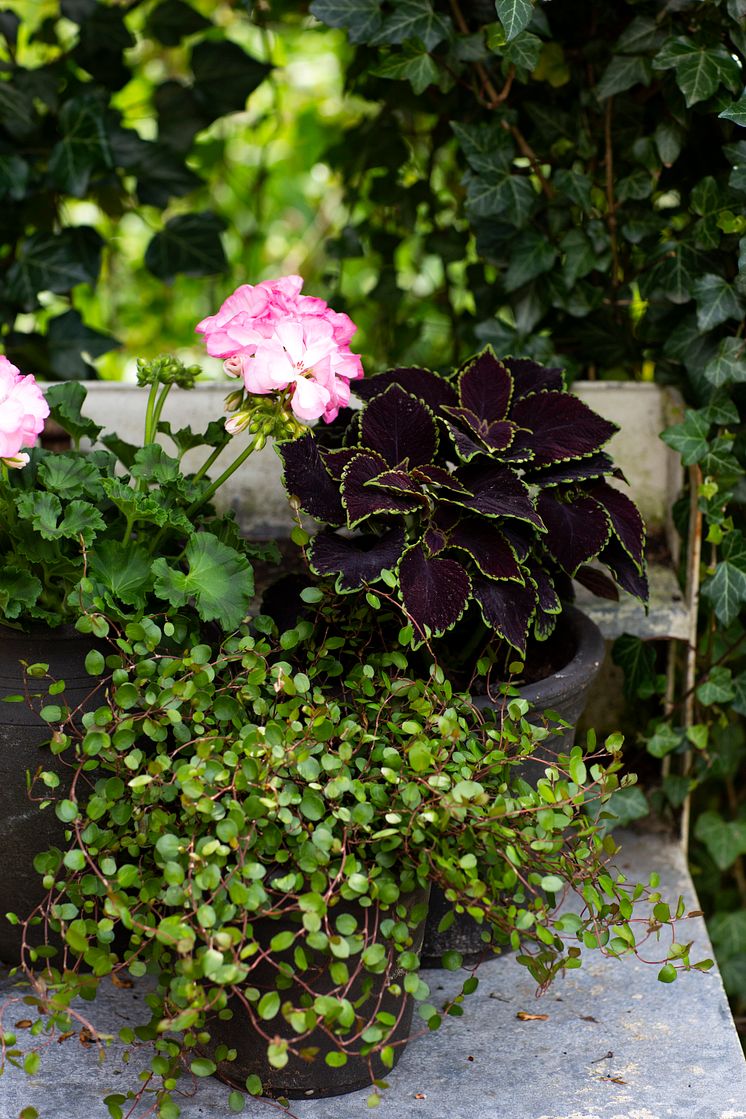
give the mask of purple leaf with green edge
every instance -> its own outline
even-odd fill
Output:
[[[342,484],[342,502],[347,513],[347,526],[352,528],[367,518],[378,513],[401,515],[416,511],[419,506],[419,499],[406,498],[366,485],[386,471],[388,465],[381,455],[374,452],[364,452],[355,456],[344,470]]]
[[[597,556],[608,542],[610,535],[610,525],[605,513],[593,499],[586,496],[579,496],[566,501],[558,501],[552,492],[542,491],[537,502],[537,508],[548,530],[543,542],[548,552],[570,576],[583,564]]]
[[[423,544],[429,554],[433,555],[443,550],[447,543],[447,537],[444,531],[432,524],[428,526],[423,537]]]
[[[459,377],[459,395],[462,406],[476,414],[480,419],[489,423],[503,419],[507,416],[513,393],[514,385],[513,378],[507,369],[488,348],[480,354],[464,368]]]
[[[329,474],[335,482],[340,483],[345,468],[353,458],[365,449],[357,445],[357,447],[347,447],[334,450],[326,450],[321,448],[321,458],[324,465]]]
[[[521,586],[514,583],[496,582],[478,576],[473,583],[473,596],[479,605],[485,624],[505,640],[522,655],[525,655],[530,623],[535,613],[537,595],[533,586],[529,585]]]
[[[503,452],[509,448],[513,440],[518,429],[516,425],[510,421],[501,420],[503,421],[495,421],[479,432],[480,437],[489,448],[490,450]]]
[[[335,526],[342,526],[346,519],[338,487],[326,469],[317,444],[312,433],[307,433],[298,439],[276,445],[276,449],[284,465],[283,484],[289,496],[297,498],[304,512],[320,521]]]
[[[492,579],[523,582],[522,575],[513,550],[503,536],[491,523],[475,518],[467,517],[455,526],[448,538],[448,545],[467,552],[483,574]]]
[[[468,408],[460,406],[443,406],[440,411],[446,414],[450,417],[460,421],[470,429],[472,434],[478,434],[482,423],[478,414]]]
[[[398,568],[399,582],[404,606],[413,623],[423,632],[426,625],[436,637],[450,628],[462,617],[469,600],[471,581],[464,567],[453,559],[429,557],[419,543],[407,550],[400,561]]]
[[[438,433],[436,424],[430,411],[420,400],[396,385],[392,385],[368,404],[364,411],[361,424],[362,440],[365,446],[381,454],[389,466],[395,467],[407,461],[411,467],[429,464],[436,455],[438,446]]]
[[[424,506],[429,504],[427,495],[423,492],[422,487],[404,471],[390,470],[379,474],[365,486],[383,489],[404,496],[410,496]]]
[[[460,430],[454,425],[446,421],[446,425],[459,457],[465,462],[470,462],[478,455],[487,455],[490,453],[481,442],[477,442]]]
[[[514,399],[517,400],[531,394],[547,390],[553,390],[564,391],[565,387],[563,371],[559,368],[545,367],[529,359],[503,358],[503,363],[513,378],[514,384]]]
[[[561,612],[562,606],[551,576],[538,562],[532,561],[528,566],[529,577],[537,593],[538,598],[537,607],[533,622],[535,634],[541,639],[545,639],[550,636],[556,626],[557,617]]]
[[[614,536],[599,555],[598,560],[610,569],[620,587],[637,598],[646,606],[649,598],[649,586],[646,572],[641,573],[634,562]]]
[[[515,442],[517,448],[527,447],[534,452],[534,463],[539,466],[584,457],[598,451],[618,429],[616,425],[598,415],[578,398],[569,393],[543,392],[517,401],[512,411],[511,419],[527,431],[518,432]]]
[[[485,467],[479,464],[459,468],[458,477],[473,493],[473,497],[444,497],[444,499],[461,505],[466,508],[490,517],[510,517],[530,522],[542,532],[544,525],[532,501],[529,490],[515,473],[508,467],[497,464],[491,464]]]
[[[617,469],[614,465],[611,457],[604,452],[599,452],[586,458],[541,468],[537,468],[532,465],[526,468],[524,479],[533,484],[544,487],[598,479],[608,475],[613,475]]]
[[[607,575],[593,567],[583,565],[576,572],[574,578],[582,585],[598,597],[614,601],[620,600],[617,586]]]
[[[422,401],[435,411],[442,405],[456,405],[458,401],[456,389],[451,383],[438,374],[426,369],[414,367],[409,367],[390,370],[377,375],[352,382],[351,387],[354,394],[364,401],[369,401],[386,390],[389,386],[396,384]]]
[[[525,532],[521,531],[520,527],[510,524],[500,526],[500,531],[512,548],[519,562],[524,562],[533,549],[533,538],[530,539]]]
[[[624,494],[610,485],[602,482],[589,487],[587,491],[606,511],[610,519],[612,530],[624,549],[642,571],[644,564],[645,526],[641,515],[635,504]]]
[[[461,494],[468,492],[461,482],[445,468],[433,464],[413,469],[411,473],[412,477],[428,485],[449,489]]]
[[[308,553],[311,570],[321,576],[337,576],[337,590],[342,593],[352,591],[379,579],[384,569],[394,570],[404,548],[405,536],[403,528],[395,528],[381,537],[363,537],[348,538],[327,530],[317,535],[309,546]]]

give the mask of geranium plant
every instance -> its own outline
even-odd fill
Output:
[[[462,620],[524,654],[529,636],[549,637],[575,577],[598,594],[617,598],[617,585],[647,601],[643,521],[634,503],[608,480],[622,477],[604,448],[617,428],[565,389],[561,372],[521,359],[498,360],[489,348],[448,376],[416,368],[397,369],[362,381],[355,390],[364,402],[361,410],[325,431],[309,432],[280,446],[286,488],[308,515],[327,525],[307,546],[311,570],[334,580],[335,591],[345,594],[382,582],[395,591],[419,639],[442,635]]]
[[[244,371],[245,391],[232,392],[226,402],[230,416],[212,421],[201,434],[188,428],[176,432],[161,417],[170,391],[192,389],[201,370],[168,356],[138,363],[138,382],[143,388],[144,431],[141,447],[126,443],[113,431],[106,434],[82,413],[87,390],[79,383],[51,385],[44,396],[31,375],[24,376],[4,358],[0,359],[0,612],[4,624],[81,622],[101,635],[106,626],[105,617],[137,617],[148,609],[172,610],[190,606],[203,623],[216,623],[229,632],[246,617],[254,591],[251,555],[267,551],[241,538],[233,514],[217,514],[211,498],[252,452],[271,438],[282,440],[300,433],[303,421],[323,415],[329,421],[349,398],[349,378],[361,375],[360,359],[348,349],[355,327],[347,317],[333,312],[324,301],[300,295],[301,277],[288,277],[281,281],[240,288],[215,318],[200,325],[214,353],[217,323],[223,333],[245,327],[243,308],[252,307],[255,330],[241,333],[243,348],[253,356]],[[48,414],[71,436],[73,450],[55,454],[33,446]],[[204,464],[189,474],[181,466],[185,452],[204,446]],[[247,428],[251,437],[243,450],[230,456],[231,437]],[[208,473],[224,452],[230,464],[212,481]],[[80,450],[81,439],[102,444],[106,449]],[[234,359],[226,364],[232,374],[243,371]],[[175,445],[176,454],[165,451],[164,435]],[[236,306],[240,314],[232,318],[226,309]]]
[[[338,654],[363,618],[352,614],[344,631],[328,632],[323,616],[279,635],[268,617],[212,648],[177,618],[177,642],[153,618],[112,630],[110,655],[90,665],[91,676],[111,676],[105,703],[79,722],[68,713],[55,720],[55,752],[72,776],[63,792],[56,770],[42,771],[33,792],[66,826],[66,843],[36,859],[48,895],[24,926],[24,1009],[37,1008],[41,1033],[65,1032],[81,1022],[72,997],[90,997],[106,975],[125,985],[147,973],[158,980],[147,1001],[151,1021],[121,1030],[124,1043],[152,1042],[151,1074],[129,1097],[148,1094],[160,1116],[178,1116],[174,1086],[186,1068],[200,1076],[217,1072],[252,1092],[284,1093],[288,1074],[302,1092],[314,1058],[331,1074],[351,1061],[376,1081],[392,1066],[408,1033],[409,998],[420,1001],[419,1017],[432,1028],[478,984],[470,975],[455,1005],[438,1006],[416,971],[428,884],[439,883],[453,903],[483,924],[487,941],[520,947],[519,959],[543,988],[562,970],[579,966],[583,946],[623,957],[659,940],[671,914],[656,891],[629,884],[606,864],[614,847],[586,812],[619,786],[621,736],[559,758],[533,790],[516,773],[549,731],[525,721],[526,702],[506,696],[498,718],[485,721],[435,666],[426,679],[411,672],[402,649],[365,656],[346,670]],[[694,965],[684,944],[659,946],[662,980]],[[7,1032],[2,1043],[6,1061],[30,1060]],[[573,891],[580,896],[580,912],[560,912],[557,904]],[[106,1099],[111,1115],[120,1115],[128,1097],[119,1092]],[[34,948],[40,927],[62,945]],[[458,953],[448,953],[446,967],[459,967]]]

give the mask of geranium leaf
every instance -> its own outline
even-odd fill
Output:
[[[507,416],[513,393],[514,386],[513,379],[507,368],[497,359],[492,351],[488,349],[480,354],[461,371],[459,378],[459,392],[461,405],[472,412],[480,419],[491,423],[496,420],[502,420]]]
[[[456,391],[452,384],[444,378],[429,370],[416,367],[404,367],[390,370],[372,377],[354,381],[351,387],[356,396],[365,401],[371,400],[386,390],[389,386],[396,384],[422,401],[434,412],[442,405],[457,405],[458,399]]]
[[[609,517],[612,530],[623,547],[640,568],[644,562],[645,528],[643,520],[637,507],[625,494],[605,483],[601,482],[593,485],[586,491],[604,508]]]
[[[101,541],[91,553],[89,575],[93,581],[102,585],[115,602],[119,602],[134,606],[144,603],[146,595],[152,584],[151,561],[145,549],[138,545],[124,549],[119,542],[113,541]],[[71,600],[75,602],[76,590],[71,593]]]
[[[392,385],[368,403],[364,411],[361,424],[362,440],[365,446],[379,453],[391,467],[395,467],[405,462],[411,467],[428,464],[432,461],[437,451],[438,437],[437,427],[430,411],[420,400],[397,385]]]
[[[469,599],[471,580],[462,565],[453,559],[428,556],[420,543],[407,549],[399,563],[398,570],[401,593],[405,608],[415,624],[423,631],[427,625],[434,636],[438,636],[453,626],[463,614]]]
[[[155,593],[175,606],[182,606],[193,597],[199,616],[205,621],[219,620],[227,631],[235,629],[246,616],[254,589],[253,570],[248,560],[234,549],[227,546],[210,533],[201,532],[194,535],[188,543],[184,554],[185,572],[175,567],[162,557],[156,560],[152,566]]]
[[[404,529],[395,528],[381,538],[371,537],[358,537],[351,539],[329,531],[324,531],[316,536],[309,547],[309,562],[313,571],[320,575],[338,575],[337,590],[342,592],[355,590],[364,585],[378,580],[383,570],[393,570],[402,554],[405,541]]]
[[[473,594],[480,607],[485,624],[524,656],[525,653],[530,623],[536,609],[537,593],[532,585],[519,586],[514,583],[496,582],[482,578],[474,578]]]
[[[522,581],[521,572],[512,548],[492,523],[474,518],[465,518],[457,524],[448,537],[448,546],[466,551],[472,558],[482,573],[492,579],[504,579]]]
[[[283,464],[283,483],[289,496],[298,500],[302,510],[310,516],[329,525],[337,527],[345,523],[345,515],[338,486],[325,467],[320,448],[310,432],[297,439],[275,445]]]
[[[50,416],[74,439],[87,438],[94,442],[101,431],[101,427],[82,415],[81,410],[86,398],[87,393],[84,386],[74,381],[68,381],[50,385],[46,391],[45,396],[50,409]]]
[[[46,489],[53,492],[63,499],[78,498],[84,496],[94,497],[100,495],[100,474],[95,464],[75,453],[56,452],[45,455],[39,463],[38,473],[39,479]]]
[[[43,590],[42,582],[27,571],[12,564],[8,564],[0,569],[0,613],[9,620],[17,618],[36,603]]]
[[[16,504],[21,516],[30,520],[35,530],[46,540],[53,540],[59,538],[58,521],[62,512],[62,506],[58,497],[54,494],[43,492],[21,493],[16,499]]]
[[[347,525],[351,528],[376,513],[385,513],[403,515],[417,510],[422,496],[419,490],[416,496],[408,495],[400,495],[375,487],[376,479],[386,472],[386,463],[381,455],[371,452],[362,452],[355,456],[344,470],[342,485],[342,500],[347,513]]]
[[[99,532],[105,531],[106,523],[103,516],[97,508],[89,502],[78,500],[73,500],[67,505],[64,516],[59,526],[59,535],[69,538],[81,538],[86,545],[90,546]]]
[[[598,451],[618,429],[617,425],[601,417],[578,398],[568,393],[545,391],[516,401],[510,417],[519,427],[529,429],[516,434],[516,447],[527,447],[534,452],[534,462],[538,465],[546,465],[570,459],[580,458]]]
[[[608,518],[595,501],[585,496],[578,496],[566,501],[557,500],[552,491],[540,493],[537,503],[537,509],[548,530],[543,542],[550,554],[569,575],[573,575],[580,565],[597,556],[610,538],[610,527]]]

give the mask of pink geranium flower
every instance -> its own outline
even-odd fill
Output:
[[[19,468],[29,461],[28,455],[22,453],[22,448],[33,446],[44,425],[44,420],[49,414],[49,407],[32,374],[24,376],[5,356],[0,355],[0,459],[10,468]]]
[[[233,376],[241,375],[247,392],[265,395],[290,389],[290,406],[297,417],[306,421],[322,417],[328,422],[335,418],[340,408],[348,404],[350,395],[349,380],[363,376],[360,358],[349,349],[349,343],[357,328],[348,316],[333,310],[322,299],[301,295],[302,279],[298,276],[288,276],[278,280],[240,286],[223,304],[217,314],[202,320],[195,329],[204,335],[208,354],[224,359],[226,372]]]

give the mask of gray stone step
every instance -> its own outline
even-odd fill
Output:
[[[615,961],[587,952],[583,968],[569,973],[539,1000],[530,976],[509,956],[479,967],[480,989],[464,1003],[464,1017],[447,1019],[439,1031],[414,1038],[389,1079],[390,1086],[377,1113],[383,1119],[746,1119],[746,1066],[718,972],[684,974],[674,985],[657,982],[657,969],[634,960]],[[123,1064],[121,1046],[113,1045],[101,1064],[95,1050],[73,1037],[47,1046],[38,1076],[32,1080],[13,1068],[0,1079],[0,1119],[17,1119],[23,1107],[34,1106],[42,1119],[108,1119],[101,1097],[133,1086],[141,1060]],[[632,879],[644,879],[657,870],[666,896],[683,894],[689,909],[698,905],[679,844],[660,835],[638,836],[626,833],[616,863]],[[100,998],[84,1009],[100,1031],[111,1032],[145,1019],[142,990],[118,990],[105,983]],[[181,1101],[183,1119],[228,1119],[227,1089],[215,1080],[185,1078],[183,1088],[192,1094]],[[289,1114],[301,1119],[353,1119],[369,1115],[364,1092],[334,1099],[293,1101]],[[463,975],[433,971],[423,973],[436,1003],[459,990]],[[687,920],[682,936],[695,941],[697,959],[712,954],[703,919]],[[244,1114],[252,1119],[289,1113],[250,1099]],[[30,1015],[22,1003],[5,1009],[3,1020],[9,1025]],[[15,992],[8,979],[0,982],[0,1002]],[[545,1020],[519,1020],[520,1011],[547,1016]],[[143,1102],[131,1119],[153,1114]]]

